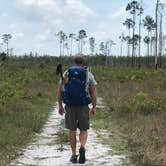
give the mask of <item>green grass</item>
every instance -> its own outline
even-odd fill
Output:
[[[61,129],[63,130],[61,130],[57,132],[57,136],[56,141],[55,139],[56,144],[68,144],[69,142],[68,135],[69,135],[67,130]]]
[[[109,139],[102,138],[104,143],[112,145],[116,153],[128,153],[131,157],[135,165],[166,165],[166,144],[165,140],[166,136],[166,121],[165,123],[166,115],[166,69],[155,70],[151,69],[136,69],[128,68],[96,67],[92,69],[98,83],[97,87],[99,96],[103,97],[105,103],[107,107],[103,110],[98,110],[97,116],[91,121],[98,132],[98,136],[101,137],[100,132],[101,129],[107,129],[110,135]],[[56,99],[56,89],[59,78],[55,74],[55,66],[42,65],[38,64],[29,66],[24,64],[16,63],[17,65],[12,64],[5,65],[0,67],[0,163],[6,163],[16,157],[18,149],[20,148],[30,141],[35,133],[40,131],[55,103]],[[57,142],[62,145],[67,139],[65,130],[58,133]]]
[[[53,108],[55,104],[56,100],[56,91],[58,80],[59,79],[55,74],[55,66],[49,67],[50,66],[41,67],[37,65],[34,65],[27,67],[11,65],[6,65],[1,67],[0,74],[0,135],[0,161],[4,161],[2,162],[5,163],[16,157],[18,149],[23,146],[32,139],[35,133],[40,131],[47,118],[49,113]]]
[[[101,111],[99,109],[96,118],[92,121],[94,126],[97,130],[101,129],[105,129],[112,134],[109,140],[102,139],[103,141],[112,146],[116,153],[128,154],[132,160],[134,165],[142,166],[159,165],[163,166],[166,165],[166,138],[166,121],[165,123],[166,115],[166,69],[161,69],[157,71],[152,69],[113,68],[105,67],[99,68],[93,68],[92,70],[98,82],[98,95],[104,98],[104,101],[107,107]]]

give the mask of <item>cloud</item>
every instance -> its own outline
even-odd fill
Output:
[[[63,30],[67,29],[68,25],[81,25],[89,20],[89,18],[93,16],[94,14],[93,10],[88,7],[82,0],[16,0],[16,4],[24,19],[24,24],[23,26],[25,31],[29,30],[30,32],[35,31],[37,32],[33,38],[34,45],[32,45],[26,41],[26,45],[33,50],[35,44],[35,49],[41,48],[39,47],[45,48],[44,45],[49,45],[57,41],[54,35],[56,31],[63,29]],[[24,35],[20,31],[16,31],[18,32],[16,36],[16,37],[20,37]],[[25,38],[27,37],[26,35]],[[41,50],[43,49],[38,49]]]
[[[98,23],[93,30],[92,34],[89,35],[96,37],[98,41],[105,41],[110,39],[115,40],[117,40],[119,36],[120,36],[122,32],[126,34],[128,34],[128,31],[126,27],[124,26],[123,25],[123,21],[125,20],[121,19],[117,19],[115,20],[108,17],[110,16],[106,17],[106,19],[98,21]]]
[[[22,31],[21,26],[19,26],[19,24],[14,23],[9,25],[9,30],[13,37],[13,38],[22,37],[24,36],[24,33]]]
[[[7,13],[0,13],[0,23],[2,23],[6,20],[8,16]]]
[[[42,32],[44,33],[38,33],[35,38],[35,41],[38,42],[48,42],[53,40],[54,37],[55,39],[54,34],[56,33],[52,32],[53,31],[49,28],[44,31]]]
[[[160,0],[160,3],[165,3],[166,5],[166,0]]]
[[[15,35],[13,36],[17,38],[18,37],[24,37],[25,35],[25,34],[21,32],[18,32],[12,35]]]
[[[47,21],[48,19],[52,19],[55,15],[56,17],[62,14],[62,10],[61,12],[60,7],[56,2],[57,1],[51,0],[17,0],[17,4],[20,10],[22,10],[29,22],[30,21],[40,21],[38,22]]]
[[[1,13],[0,16],[0,18],[4,18],[7,17],[7,13]]]
[[[113,17],[122,17],[123,15],[123,17],[128,15],[128,14],[125,9],[127,7],[125,6],[121,6],[119,9],[112,14],[110,15]]]
[[[50,24],[53,26],[61,25],[66,21],[70,20],[81,23],[84,22],[86,22],[89,18],[91,16],[95,13],[81,1],[83,0],[80,0],[55,0],[17,0],[17,4],[20,10],[22,10],[28,20],[29,21],[33,21],[37,22],[37,21]]]
[[[94,11],[88,7],[84,4],[83,3],[81,0],[66,0],[66,6],[64,8],[64,12],[65,10],[67,14],[70,14],[67,16],[71,16],[69,18],[77,20],[79,22],[83,23],[87,21],[89,17],[94,15]]]

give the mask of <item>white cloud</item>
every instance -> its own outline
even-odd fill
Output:
[[[166,0],[160,0],[160,3],[166,3]]]
[[[0,15],[0,19],[1,18],[7,17],[7,13],[1,13]]]
[[[27,19],[33,21],[37,21],[45,23],[50,23],[48,24],[54,25],[54,21],[55,22],[59,25],[60,23],[60,25],[64,22],[70,20],[77,22],[86,22],[89,18],[89,17],[93,15],[94,12],[81,1],[83,0],[66,0],[62,1],[56,0],[17,0],[17,4],[19,8],[23,11],[26,16]]]
[[[0,22],[1,22],[5,21],[8,15],[6,14],[8,13],[0,13]]]
[[[123,17],[128,15],[128,14],[125,9],[127,7],[125,6],[121,6],[118,10],[111,14],[112,17],[122,17],[123,15]]]
[[[19,8],[23,11],[27,19],[31,21],[45,21],[49,18],[53,18],[54,16],[58,16],[63,12],[60,9],[59,5],[53,0],[17,0],[17,4]]]
[[[91,10],[93,9],[91,9],[84,4],[83,3],[81,0],[66,0],[66,6],[64,7],[64,11],[66,11],[66,14],[70,14],[67,16],[71,19],[75,19],[78,22],[85,22],[87,21],[89,17],[94,15],[94,12]]]
[[[20,24],[12,23],[14,24],[10,24],[9,27],[9,32],[12,34],[13,38],[22,37],[24,36],[24,33],[22,31],[21,26],[18,25]]]
[[[35,38],[36,42],[43,42],[52,40],[52,39],[54,36],[53,37],[54,33],[50,30],[52,29],[47,28],[49,29],[47,29],[42,33],[37,34],[37,36]]]
[[[28,30],[29,27],[30,32],[35,30],[35,32],[37,28],[39,29],[33,38],[34,43],[35,47],[34,49],[41,47],[41,45],[47,44],[47,48],[48,47],[48,43],[50,44],[55,42],[56,44],[56,39],[54,35],[56,31],[59,31],[60,29],[64,29],[69,26],[67,25],[72,25],[86,23],[90,17],[94,15],[94,12],[85,4],[84,4],[82,0],[16,0],[18,9],[23,13],[22,16],[24,16],[24,30]],[[16,31],[18,32],[16,36],[21,38],[21,31]],[[27,44],[29,48],[34,48],[32,47],[34,46],[29,43]],[[26,24],[28,28],[25,28]],[[33,27],[34,29],[31,28]],[[39,45],[40,42],[40,47]]]
[[[13,36],[17,38],[18,37],[24,37],[25,35],[25,34],[21,32],[18,32],[12,35],[15,35]]]
[[[94,32],[90,34],[90,36],[94,36],[96,39],[97,47],[99,48],[100,41],[101,42],[105,42],[109,40],[112,40],[117,44],[113,46],[112,53],[117,54],[118,54],[120,50],[120,46],[119,42],[120,44],[119,36],[123,33],[127,34],[128,32],[126,28],[122,25],[115,22],[113,25],[111,22],[107,22],[103,21],[105,22],[99,22],[98,25],[94,31]]]
[[[128,32],[127,28],[124,26],[123,25],[123,24],[119,22],[115,22],[113,23],[110,21],[101,21],[103,22],[99,22],[97,26],[95,27],[94,31],[91,35],[96,37],[98,41],[105,41],[110,39],[115,40],[117,40],[119,36],[120,36],[122,32],[127,34]]]

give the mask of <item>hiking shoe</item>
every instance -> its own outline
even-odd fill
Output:
[[[81,164],[85,163],[86,160],[85,155],[85,148],[83,147],[82,146],[79,150],[79,163]]]
[[[70,162],[75,163],[77,163],[77,155],[72,155],[70,159]]]

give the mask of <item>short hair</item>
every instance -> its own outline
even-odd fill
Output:
[[[84,65],[85,61],[83,55],[79,54],[77,54],[74,59],[75,64],[80,65]]]

